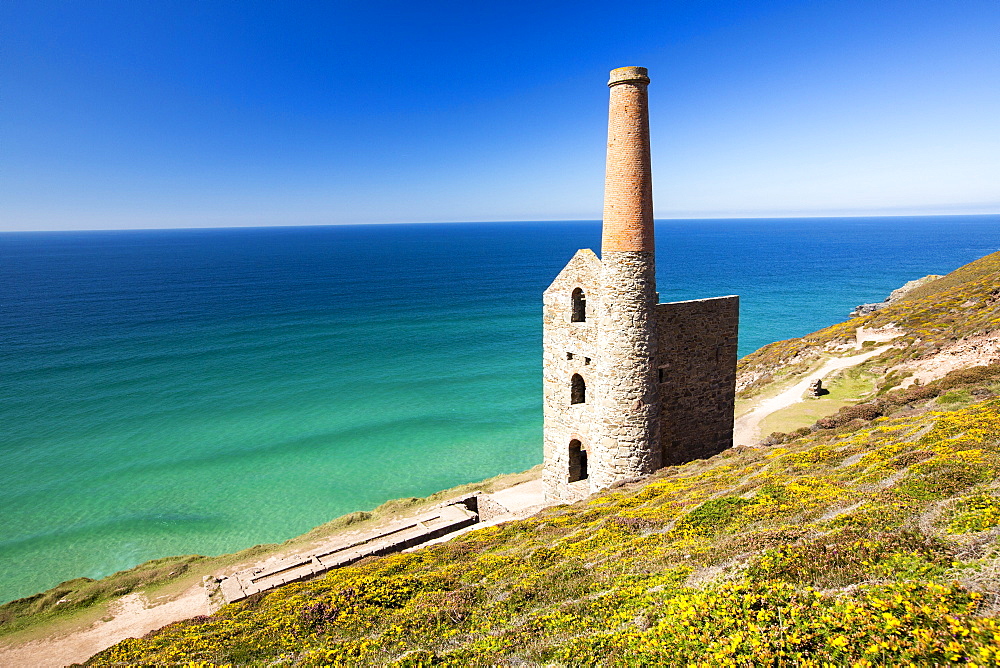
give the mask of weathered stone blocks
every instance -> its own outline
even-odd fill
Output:
[[[543,323],[543,345],[544,461],[543,479],[549,498],[566,498],[570,477],[570,443],[575,440],[580,442],[582,450],[587,453],[589,470],[593,465],[591,431],[595,408],[599,402],[596,386],[597,352],[597,314],[600,310],[599,289],[601,262],[590,249],[577,252],[544,294]],[[580,374],[587,388],[587,401],[573,405],[571,394],[573,374]],[[573,292],[580,289],[587,301],[583,321],[573,321],[574,303]],[[589,493],[589,479],[573,482],[577,496]]]
[[[660,398],[662,465],[671,465],[712,456],[732,446],[739,315],[739,299],[735,296],[657,304],[656,323],[658,339],[657,372]]]

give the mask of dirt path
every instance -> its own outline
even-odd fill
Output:
[[[109,621],[98,621],[87,628],[64,635],[45,638],[10,647],[0,647],[0,666],[7,668],[44,668],[65,666],[85,660],[94,654],[128,637],[140,637],[167,624],[200,615],[208,614],[207,598],[202,587],[198,585],[188,589],[175,599],[158,604],[152,603],[141,594],[135,593],[122,597],[108,613],[114,616]]]
[[[775,396],[762,400],[747,413],[737,418],[734,425],[734,445],[754,445],[762,439],[759,430],[761,422],[771,414],[803,400],[803,396],[812,381],[818,378],[823,379],[835,372],[855,366],[888,350],[892,346],[884,346],[862,354],[829,360],[806,378]]]

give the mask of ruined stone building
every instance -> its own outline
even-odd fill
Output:
[[[648,75],[643,67],[623,67],[611,71],[608,143],[601,258],[588,249],[579,250],[544,293],[544,479],[547,499],[573,500],[623,481],[638,479],[664,466],[712,456],[732,445],[739,297],[731,296],[661,304],[656,290],[647,95]]]

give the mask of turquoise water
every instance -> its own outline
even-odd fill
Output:
[[[577,248],[599,248],[599,223],[575,222],[0,234],[0,602],[33,593],[75,576],[99,577],[155,557],[188,553],[215,554],[291,537],[344,513],[532,466],[541,460],[540,359],[540,294]],[[857,303],[879,300],[908,279],[948,271],[1000,247],[1000,216],[981,217],[755,221],[665,221],[658,224],[658,278],[663,301],[736,293],[742,296],[741,355],[770,341],[804,334],[842,319]]]

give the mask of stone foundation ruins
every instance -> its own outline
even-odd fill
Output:
[[[252,595],[272,590],[286,584],[307,580],[366,558],[396,553],[432,542],[447,539],[463,530],[518,518],[536,512],[544,505],[540,483],[535,480],[489,494],[474,492],[450,499],[424,512],[377,527],[350,532],[321,543],[304,553],[272,558],[240,571],[216,578],[211,576],[205,584],[211,607],[243,600]]]

